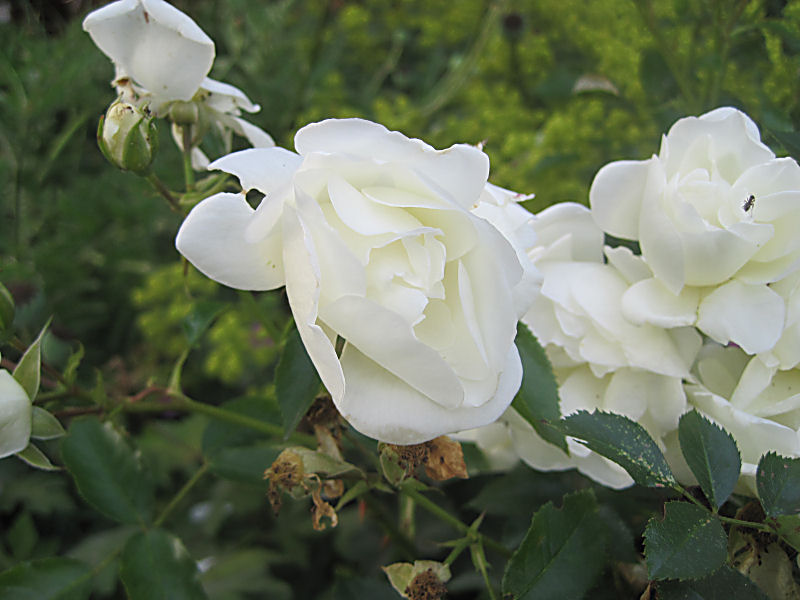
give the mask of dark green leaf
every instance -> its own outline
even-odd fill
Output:
[[[772,517],[800,513],[800,459],[783,457],[774,452],[770,452],[761,457],[756,474],[757,492],[766,514]]]
[[[153,490],[149,479],[145,475],[137,458],[119,434],[109,425],[104,426],[97,419],[81,419],[73,422],[61,445],[63,461],[73,478],[80,493],[89,504],[108,517],[123,523],[144,524],[149,521],[153,503]]]
[[[280,360],[277,367],[275,380],[276,392],[283,419],[283,425],[286,439],[293,432],[300,420],[310,407],[319,391],[321,382],[316,370],[307,353],[297,330],[293,327],[287,334]]]
[[[203,599],[207,597],[199,581],[199,572],[196,564],[189,555],[180,540],[167,532],[158,529],[137,533],[126,544],[121,555],[120,575],[130,600],[192,600]]]
[[[209,462],[211,471],[220,476],[225,478],[243,482],[259,483],[263,481],[264,473],[281,452],[280,448],[272,444],[266,443],[258,443],[243,447],[222,448],[213,454]]]
[[[195,345],[208,328],[227,305],[221,302],[209,301],[201,301],[196,303],[192,310],[183,320],[181,324],[188,341],[190,347]]]
[[[775,137],[790,155],[797,160],[800,159],[800,133],[791,131],[770,130],[771,135]]]
[[[800,515],[782,515],[774,517],[767,517],[765,521],[784,541],[796,550],[800,551]]]
[[[660,449],[641,425],[621,415],[599,411],[591,413],[580,411],[562,420],[562,429],[566,434],[576,438],[592,450],[622,466],[638,484],[650,487],[661,487],[675,485],[676,481]]]
[[[41,407],[34,406],[32,414],[32,425],[31,438],[46,440],[57,438],[62,436],[66,433],[61,424],[56,417]]]
[[[561,417],[559,403],[558,388],[549,359],[535,337],[525,325],[519,322],[515,342],[519,351],[523,367],[523,377],[521,386],[511,406],[529,423],[543,439],[567,452],[567,447],[565,435],[551,425],[558,422]]]
[[[733,491],[738,480],[741,468],[741,458],[735,442],[731,435],[723,429],[702,416],[697,411],[693,410],[681,416],[679,424],[679,438],[681,450],[685,459],[710,503],[718,508],[723,504]]]
[[[13,321],[15,311],[15,307],[12,295],[4,285],[0,282],[0,332],[10,329]]]
[[[708,511],[696,505],[683,502],[667,502],[665,506],[665,515],[663,520],[651,518],[645,530],[645,556],[650,578],[655,580],[668,579],[692,579],[710,575],[723,564],[727,556],[727,537],[719,520]]]
[[[509,561],[503,579],[503,593],[513,595],[514,600],[564,600],[583,598],[603,569],[606,559],[607,531],[597,512],[597,504],[592,491],[581,491],[564,497],[563,508],[557,509],[550,501],[536,512],[524,540]]]
[[[0,600],[84,600],[89,598],[91,583],[91,573],[89,567],[77,560],[66,558],[46,558],[34,561],[22,563],[0,574]]]
[[[50,323],[49,319],[33,343],[27,349],[21,358],[13,372],[13,376],[23,388],[31,401],[34,400],[38,391],[40,382],[41,360],[41,348],[43,337]]]
[[[725,565],[712,574],[702,579],[682,581],[666,581],[658,583],[657,587],[659,600],[768,600],[767,596],[749,579],[729,566]]]

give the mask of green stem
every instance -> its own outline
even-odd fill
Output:
[[[681,486],[677,486],[673,488],[683,495],[687,499],[699,507],[716,515],[720,521],[731,524],[747,527],[769,533],[774,533],[772,529],[768,526],[764,524],[741,520],[720,515],[714,511],[711,510]]]
[[[150,393],[158,391],[164,394],[168,401],[139,401],[123,403],[119,405],[124,412],[162,412],[174,410],[203,414],[215,419],[249,428],[260,432],[272,437],[282,438],[284,434],[283,428],[278,425],[257,419],[213,405],[198,402],[179,392],[169,392],[165,390],[153,389]],[[291,443],[313,447],[316,445],[316,439],[312,435],[294,433],[287,439]]]
[[[146,179],[167,202],[172,210],[181,214],[181,210],[178,201],[167,187],[154,173],[151,173],[145,177]]]
[[[417,555],[417,551],[413,540],[400,530],[383,508],[369,493],[362,495],[362,498],[366,506],[373,514],[380,525],[385,529],[386,533],[397,545],[400,551],[404,554],[406,558],[413,560]]]
[[[470,527],[412,487],[408,486],[400,486],[401,493],[412,499],[420,506],[441,520],[449,524],[459,531],[467,535],[472,535],[477,539],[474,539],[509,559],[513,552],[498,542],[482,534],[470,532]]]
[[[190,125],[185,125],[181,127],[182,133],[183,157],[183,163],[185,183],[187,192],[194,189],[195,181],[195,177],[191,157],[193,147],[192,138],[192,131]]]
[[[204,462],[201,466],[195,473],[183,486],[175,495],[154,522],[154,527],[159,528],[174,509],[185,497],[188,493],[197,483],[208,470],[208,463]]]

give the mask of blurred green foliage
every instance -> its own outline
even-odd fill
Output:
[[[176,1],[216,42],[217,56],[211,76],[240,87],[262,110],[249,118],[288,148],[298,127],[326,117],[363,116],[442,148],[457,142],[486,143],[494,183],[537,196],[527,203],[532,212],[566,199],[585,203],[593,175],[604,163],[621,158],[642,159],[657,151],[659,137],[677,118],[731,103],[759,122],[773,148],[800,124],[800,0],[506,0],[272,0]],[[95,144],[96,121],[113,99],[111,65],[79,26],[89,3],[69,20],[48,11],[59,4],[15,2],[8,21],[0,23],[0,276],[17,303],[15,328],[24,344],[30,342],[49,315],[55,315],[51,336],[45,340],[45,360],[61,367],[80,341],[87,350],[78,377],[89,384],[101,373],[112,390],[131,395],[156,380],[165,384],[174,365],[192,345],[183,328],[209,302],[224,307],[192,350],[183,375],[184,387],[211,404],[252,392],[266,399],[278,355],[276,344],[289,312],[281,292],[239,295],[206,279],[182,263],[172,244],[180,219],[141,179],[108,166]],[[313,532],[306,502],[287,502],[278,520],[268,511],[265,482],[222,477],[203,479],[169,523],[205,570],[201,578],[211,598],[394,598],[376,568],[389,562],[443,554],[433,541],[447,539],[453,532],[426,514],[417,514],[416,554],[387,544],[397,512],[396,498],[389,496],[371,504],[350,504],[341,514],[338,529]],[[36,472],[11,459],[0,462],[0,570],[22,560],[60,554],[95,563],[122,544],[127,534],[89,510],[64,477]],[[478,472],[472,480],[445,485],[444,507],[467,523],[486,511],[485,531],[512,546],[520,541],[532,509],[588,483],[575,473],[542,474],[520,467],[503,476]],[[131,417],[126,423],[163,498],[173,495],[204,459],[203,434],[209,419],[199,416],[178,420]],[[598,489],[599,501],[631,541],[641,536],[648,511],[660,501],[641,489],[624,495]],[[485,598],[484,586],[464,555],[452,566],[456,577],[449,585],[453,598]],[[181,187],[181,160],[164,126],[157,171],[169,186]],[[596,598],[635,597],[636,573],[627,578],[607,572]],[[94,582],[96,598],[122,598],[111,563]],[[242,463],[265,449],[248,441],[233,459]]]

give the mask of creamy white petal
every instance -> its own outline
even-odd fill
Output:
[[[627,239],[637,239],[639,235],[639,225],[642,202],[651,168],[651,162],[656,159],[645,161],[619,161],[610,163],[602,167],[596,175],[590,189],[590,198],[591,214],[599,227],[614,236]]]
[[[3,369],[0,373],[0,459],[25,449],[28,445],[31,432],[32,416],[32,404],[25,391],[9,372]]]
[[[180,227],[176,239],[176,247],[194,266],[208,277],[231,287],[248,290],[268,290],[283,286],[284,280],[280,230],[275,231],[265,238],[255,242],[245,240],[245,231],[252,219],[254,212],[242,194],[219,193],[206,199],[193,208]]]
[[[448,408],[435,402],[371,360],[348,343],[342,354],[342,363],[347,381],[345,397],[335,403],[346,420],[365,435],[391,443],[402,444],[412,444],[421,443],[441,435],[490,423],[496,420],[508,407],[520,385],[522,374],[522,367],[516,347],[511,345],[505,367],[500,375],[495,394],[481,406],[467,406]]]
[[[260,106],[251,102],[247,96],[239,89],[229,84],[206,77],[200,85],[200,89],[208,93],[206,103],[213,109],[223,113],[234,113],[237,109],[241,109],[251,113],[256,112],[260,110]]]
[[[302,162],[302,158],[293,152],[280,147],[255,148],[238,151],[224,156],[211,163],[208,168],[212,170],[220,170],[236,176],[245,191],[256,189],[265,194],[269,194],[276,189],[284,185],[291,178]]]
[[[695,288],[684,288],[678,296],[669,291],[657,278],[650,278],[639,281],[626,290],[622,297],[622,311],[625,317],[635,324],[649,323],[661,327],[668,328],[692,325],[696,322],[699,297],[699,290]]]
[[[166,100],[190,100],[198,89],[211,67],[215,52],[213,42],[192,19],[163,0],[119,0],[90,13],[83,22],[83,27],[89,34],[97,46],[129,76],[151,93]]]
[[[785,314],[785,304],[780,296],[765,285],[749,285],[736,280],[732,280],[714,290],[700,302],[698,314],[697,327],[716,341],[723,344],[734,342],[750,354],[768,351],[776,344],[783,330]]]

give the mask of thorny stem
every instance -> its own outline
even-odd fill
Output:
[[[417,490],[409,486],[400,486],[401,493],[412,499],[420,506],[432,514],[466,535],[474,536],[476,542],[479,542],[495,551],[505,557],[509,559],[513,552],[498,542],[482,534],[470,530],[470,527],[432,501]]]
[[[160,527],[169,515],[174,509],[185,497],[188,493],[197,483],[207,471],[209,467],[208,463],[204,462],[201,466],[195,473],[183,486],[175,495],[154,522],[154,527]]]

